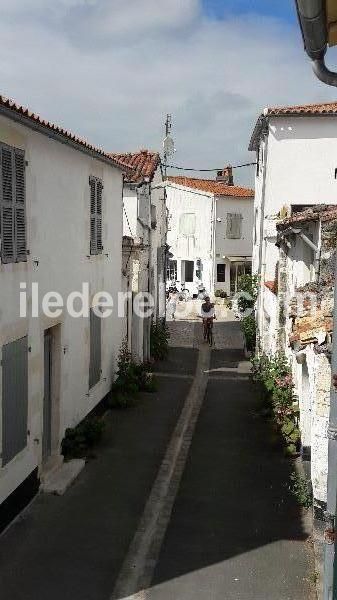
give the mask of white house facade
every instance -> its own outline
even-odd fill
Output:
[[[260,276],[262,282],[273,282],[277,268],[278,252],[275,246],[276,238],[276,219],[279,214],[284,217],[305,206],[324,204],[337,204],[337,186],[335,157],[337,149],[337,103],[327,104],[271,108],[265,109],[257,121],[250,143],[249,149],[256,152],[257,162],[255,184],[253,264],[253,271]],[[258,302],[258,326],[261,348],[267,351],[275,351],[276,338],[275,331],[277,324],[275,317],[276,305],[268,287],[261,285]]]
[[[116,158],[128,164],[133,171],[125,178],[123,194],[123,219],[124,251],[125,263],[124,276],[129,281],[124,286],[134,294],[141,292],[150,292],[154,302],[153,313],[154,320],[165,317],[165,274],[167,219],[165,192],[162,183],[162,171],[159,153],[144,150],[138,152],[112,155]],[[131,352],[138,361],[142,362],[150,359],[150,332],[151,318],[141,318],[133,313],[132,320],[132,326],[128,330],[128,341]]]
[[[199,286],[203,283],[207,292],[213,294],[217,289],[225,291],[229,295],[236,292],[238,275],[251,271],[253,215],[253,191],[234,185],[230,168],[226,168],[223,172],[219,172],[217,180],[196,179],[176,176],[168,178],[166,185],[167,203],[169,216],[168,231],[168,244],[172,255],[168,265],[168,280],[177,282],[177,287],[182,286],[189,290],[191,296],[197,295]]]
[[[0,331],[0,420],[0,507],[28,479],[33,485],[60,461],[60,445],[66,428],[75,426],[99,403],[110,390],[116,368],[116,361],[121,342],[121,325],[116,310],[108,319],[97,316],[103,300],[95,294],[108,291],[117,307],[117,295],[121,288],[122,250],[122,201],[123,173],[128,167],[75,136],[39,118],[21,107],[0,98],[0,139],[1,177],[0,194],[1,228],[0,301],[1,310]],[[75,311],[85,310],[86,293],[82,299],[77,296],[83,291],[83,284],[87,285],[89,303],[95,307],[84,316],[72,317],[64,307],[70,295],[76,293],[77,298],[73,298]],[[54,304],[48,316],[40,307],[45,293]],[[20,291],[27,296],[27,305],[20,317]]]

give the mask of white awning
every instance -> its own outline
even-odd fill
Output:
[[[241,263],[248,262],[252,262],[252,257],[246,256],[223,256],[222,258],[234,263],[237,262]]]

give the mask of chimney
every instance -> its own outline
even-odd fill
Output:
[[[217,176],[216,180],[225,184],[229,186],[233,186],[234,184],[232,168],[231,164],[227,166],[225,166],[223,170],[217,172]]]

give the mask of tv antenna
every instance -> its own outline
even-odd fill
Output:
[[[167,171],[167,166],[168,158],[172,157],[175,152],[175,148],[174,141],[171,135],[172,123],[172,116],[169,114],[167,114],[165,125],[165,137],[163,142],[164,156],[164,174],[166,179]]]

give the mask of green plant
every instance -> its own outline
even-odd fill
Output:
[[[164,320],[160,320],[156,322],[152,322],[151,326],[150,345],[151,357],[155,360],[164,360],[167,358],[169,350],[168,339],[169,341],[169,331],[167,326]]]
[[[216,298],[220,298],[221,296],[221,292],[224,290],[217,289],[216,291],[215,289],[215,294],[214,294]]]
[[[290,477],[289,489],[294,496],[297,500],[300,505],[306,508],[310,508],[313,502],[312,495],[312,491],[310,481],[303,475],[301,475],[296,472],[294,472]]]
[[[247,350],[252,352],[255,348],[256,342],[256,323],[255,318],[251,315],[243,318],[241,322],[241,326],[245,337]]]
[[[238,291],[242,291],[248,293],[251,297],[254,303],[256,301],[258,293],[258,284],[259,280],[258,276],[247,274],[241,275],[238,279]]]
[[[149,365],[142,363],[138,364],[133,359],[131,353],[128,349],[126,341],[124,341],[119,352],[117,376],[113,389],[110,404],[113,407],[124,408],[134,403],[136,395],[141,391],[155,391],[151,375],[149,372]]]
[[[100,441],[105,427],[102,418],[89,416],[80,423],[75,428],[67,428],[61,446],[61,452],[66,460],[73,458],[84,456],[86,452]]]
[[[287,448],[286,453],[293,456],[296,452],[300,441],[300,432],[298,426],[298,406],[295,402],[293,381],[290,366],[284,354],[276,354],[272,356],[262,355],[252,359],[253,366],[252,371],[252,379],[261,386],[266,403],[272,407],[274,418]]]

